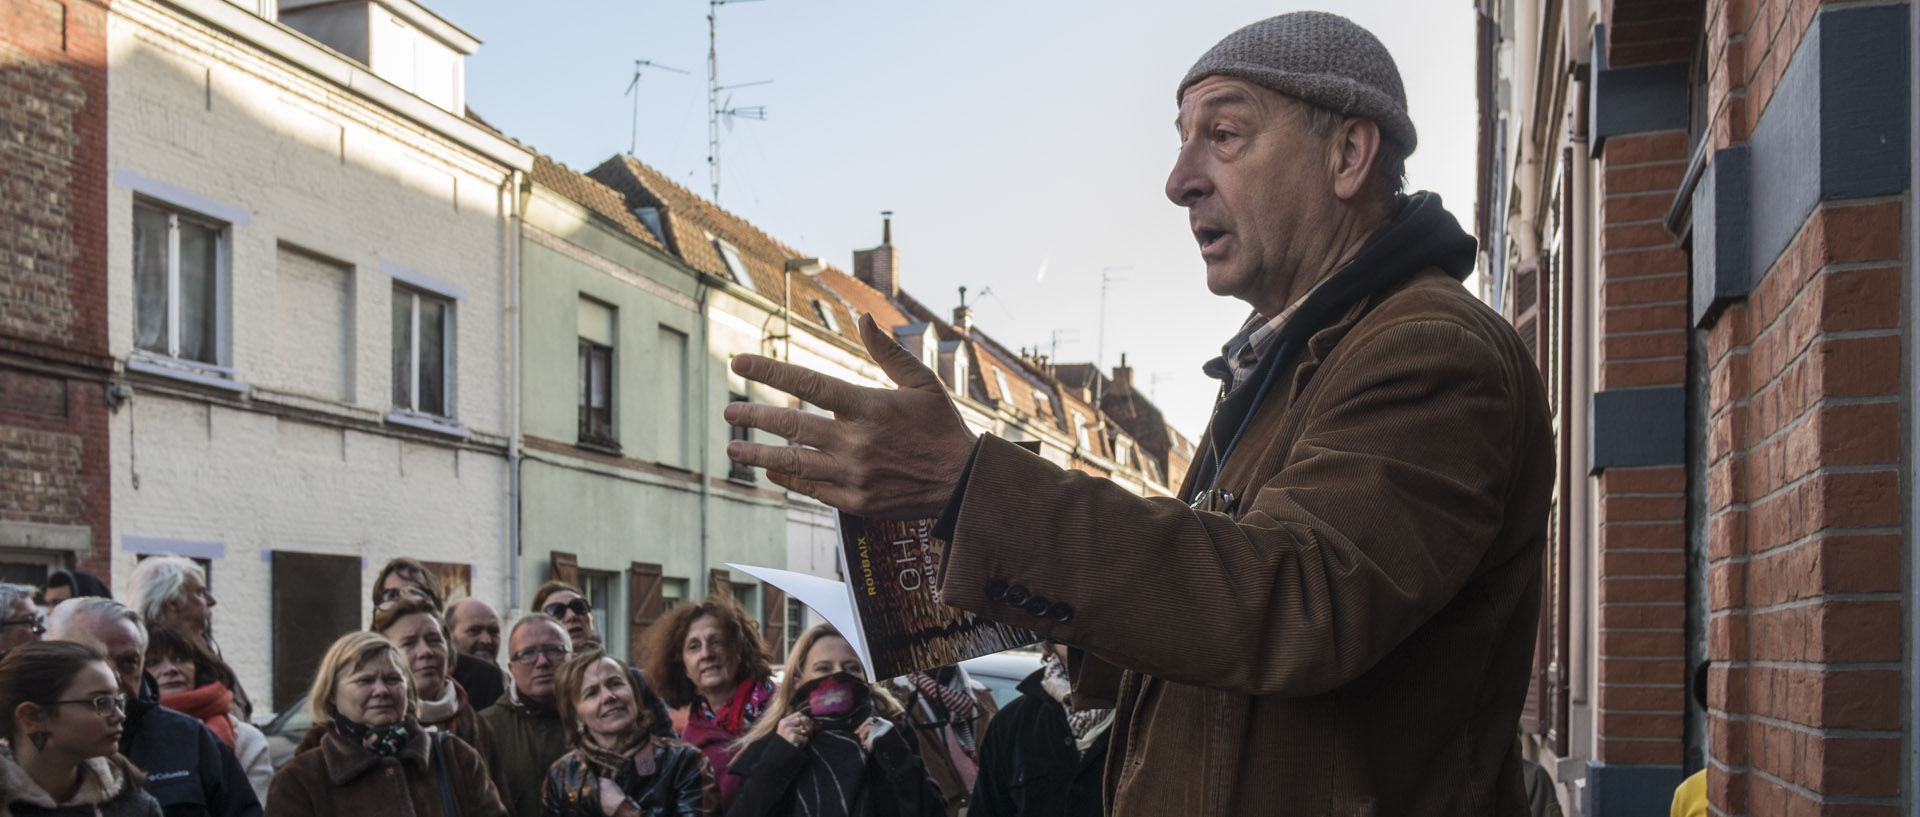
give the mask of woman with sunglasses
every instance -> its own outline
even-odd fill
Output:
[[[911,727],[900,725],[904,710],[883,688],[866,683],[864,667],[849,642],[830,625],[821,624],[804,632],[790,654],[772,706],[740,742],[742,747],[728,771],[741,779],[736,797],[725,814],[729,817],[805,814],[820,817],[945,817],[945,799],[917,752]]]
[[[0,661],[0,730],[9,740],[0,747],[0,814],[32,814],[59,817],[162,817],[158,802],[144,791],[145,776],[116,751],[126,716],[126,700],[103,655],[93,647],[71,642],[39,642],[19,646]]]
[[[429,731],[418,723],[418,699],[409,678],[406,660],[392,643],[376,632],[352,632],[333,642],[317,669],[309,700],[313,720],[331,728],[318,747],[296,754],[273,778],[264,812],[275,817],[359,817],[363,815],[405,814],[414,817],[506,817],[508,812],[478,753],[465,741],[445,732]]]
[[[566,628],[576,653],[599,646],[601,642],[591,603],[576,586],[564,581],[556,579],[545,582],[533,594],[531,609],[545,613],[561,623]],[[641,703],[654,714],[651,727],[654,734],[670,738],[677,737],[666,705],[654,691],[646,676],[637,668],[630,668]]]
[[[594,646],[570,658],[560,669],[556,684],[556,700],[571,751],[552,764],[547,774],[542,796],[543,817],[718,817],[720,806],[712,770],[702,753],[685,743],[648,733],[653,714],[639,705],[628,665]]]

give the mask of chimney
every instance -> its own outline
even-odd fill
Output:
[[[890,297],[898,296],[900,290],[898,276],[896,251],[891,243],[891,211],[883,211],[883,239],[880,246],[865,250],[855,250],[854,255],[854,276]]]
[[[967,288],[962,286],[958,288],[960,301],[958,306],[953,310],[952,324],[963,333],[970,332],[972,325],[972,311],[965,301]]]
[[[1126,355],[1122,353],[1119,364],[1113,368],[1111,391],[1116,394],[1125,394],[1132,391],[1132,371],[1126,360]]]

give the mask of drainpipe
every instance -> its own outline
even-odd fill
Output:
[[[1909,712],[1903,735],[1908,763],[1907,771],[1908,785],[1902,787],[1907,813],[1911,813],[1920,798],[1920,741],[1914,734],[1913,725],[1920,722],[1920,695],[1914,691],[1920,682],[1920,616],[1920,576],[1916,575],[1915,531],[1920,512],[1920,491],[1915,490],[1916,480],[1920,480],[1920,434],[1914,430],[1915,406],[1920,400],[1920,381],[1912,373],[1912,361],[1920,358],[1920,334],[1914,322],[1920,318],[1920,286],[1916,286],[1916,241],[1920,239],[1920,176],[1920,104],[1914,100],[1914,89],[1920,88],[1920,9],[1909,3],[1908,10],[1910,37],[1907,57],[1909,72],[1907,102],[1909,109],[1908,133],[1910,178],[1906,201],[1909,222],[1907,231],[1905,280],[1910,295],[1906,321],[1909,349],[1907,372],[1907,434],[1909,471],[1907,485],[1907,601],[1908,617],[1906,638],[1908,662],[1906,683]]]
[[[699,479],[699,575],[689,578],[688,597],[692,597],[711,569],[708,563],[710,530],[709,515],[711,485],[709,475],[710,437],[710,408],[708,401],[711,360],[710,339],[710,321],[708,317],[710,286],[704,274],[695,271],[697,283],[696,301],[698,308],[701,365],[697,391],[701,395],[698,451],[699,465],[697,472]]]
[[[505,539],[506,585],[505,597],[509,617],[519,608],[521,535],[520,526],[520,473],[521,469],[520,368],[518,364],[521,336],[521,315],[519,286],[521,271],[521,228],[531,185],[516,168],[509,173],[510,190],[508,223],[512,226],[508,239],[504,300],[507,323],[507,379],[509,436],[506,502],[507,535]]]

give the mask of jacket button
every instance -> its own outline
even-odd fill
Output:
[[[990,601],[999,601],[1005,598],[1009,588],[1009,583],[1003,579],[993,579],[987,583],[986,590],[986,598]]]
[[[1048,607],[1042,615],[1046,618],[1065,623],[1071,620],[1074,612],[1071,605],[1063,601],[1057,601]]]
[[[1036,616],[1043,616],[1049,608],[1052,602],[1044,596],[1036,594],[1032,596],[1022,605],[1024,610],[1030,614]]]
[[[1031,595],[1027,588],[1019,584],[1012,584],[1007,589],[1004,595],[1004,601],[1011,605],[1018,606],[1024,605]]]

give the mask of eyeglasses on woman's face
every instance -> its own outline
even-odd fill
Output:
[[[119,693],[107,695],[102,695],[86,699],[59,700],[46,702],[47,705],[84,704],[89,706],[98,717],[109,718],[116,714],[125,714],[129,696]]]
[[[557,619],[564,619],[569,612],[582,616],[590,615],[592,608],[591,604],[584,598],[577,597],[566,602],[549,603],[542,608],[545,613]]]

